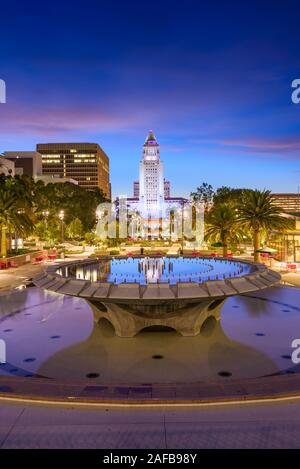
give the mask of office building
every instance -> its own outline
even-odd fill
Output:
[[[88,190],[92,190],[97,188],[101,189],[107,198],[111,197],[109,164],[109,158],[98,144],[94,143],[47,143],[37,145],[37,150],[42,156],[42,163],[43,175],[48,176],[58,176],[64,178],[70,178],[76,180],[80,186]]]
[[[281,208],[284,212],[291,213],[300,213],[300,194],[298,193],[272,193],[271,196],[272,194],[273,203],[277,206]]]

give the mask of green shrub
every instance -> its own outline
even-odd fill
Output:
[[[109,254],[112,255],[119,255],[120,251],[119,253],[119,250],[113,250],[109,251]]]
[[[36,242],[34,241],[24,241],[24,246],[35,246],[36,244]]]
[[[14,256],[26,254],[31,253],[37,251],[35,252],[39,251],[37,249],[35,250],[23,248],[19,248],[17,251],[13,249],[14,250],[8,250],[7,253],[7,257],[14,257]]]

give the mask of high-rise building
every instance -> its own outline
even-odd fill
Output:
[[[164,198],[170,198],[170,181],[164,179]],[[134,181],[133,184],[133,198],[138,198],[139,196],[139,181]]]
[[[139,181],[134,181],[133,184],[133,196],[134,198],[138,198],[139,196]]]
[[[130,210],[138,212],[143,218],[151,218],[153,219],[163,217],[171,210],[184,206],[189,201],[185,198],[181,197],[172,197],[170,193],[171,183],[163,177],[163,164],[160,158],[160,152],[159,145],[154,135],[152,130],[150,130],[143,147],[142,159],[140,163],[140,176],[139,181],[133,181],[133,197],[127,198],[127,203]]]
[[[139,190],[139,204],[142,216],[145,218],[159,218],[164,216],[164,188],[163,165],[162,161],[160,159],[159,145],[152,131],[150,131],[143,146],[142,159],[140,163]]]
[[[15,167],[15,175],[25,175],[33,177],[33,178],[42,174],[42,156],[38,152],[32,151],[4,151],[4,157],[9,160],[13,162]]]
[[[170,198],[170,194],[171,188],[170,189],[171,184],[170,186],[170,181],[169,181],[165,179],[164,180],[164,198],[167,199],[165,198]]]
[[[133,220],[140,219],[141,223],[136,233],[132,232],[132,237],[152,239],[162,237],[166,239],[171,235],[162,234],[162,230],[166,227],[166,220],[170,219],[172,214],[180,212],[183,217],[183,209],[189,201],[183,197],[170,197],[170,182],[164,178],[164,171],[163,164],[160,158],[160,152],[159,145],[152,131],[150,131],[143,146],[142,160],[140,162],[140,174],[139,181],[134,181],[133,186],[133,197],[126,198],[128,211]],[[134,216],[139,215],[139,217]]]
[[[80,186],[90,190],[98,188],[103,191],[107,198],[111,197],[109,165],[109,158],[98,144],[92,143],[47,143],[47,144],[37,144],[37,150],[42,156],[42,167],[44,175],[55,175],[59,177],[71,178],[77,181]]]

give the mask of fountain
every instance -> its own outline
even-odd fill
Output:
[[[91,306],[97,321],[105,317],[113,326],[118,337],[133,337],[146,328],[172,328],[184,336],[196,336],[207,319],[213,316],[218,322],[223,302],[229,297],[262,290],[279,283],[280,275],[261,264],[238,260],[187,257],[155,257],[119,258],[107,257],[66,263],[61,266],[51,266],[32,281],[36,286],[46,290],[85,299]]]

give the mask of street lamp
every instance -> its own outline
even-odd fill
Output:
[[[102,215],[102,211],[98,209],[96,211],[96,218],[97,222],[101,217]]]
[[[59,215],[58,215],[61,222],[61,235],[62,245],[64,242],[64,210],[60,210]]]
[[[14,232],[15,240],[15,245],[14,247],[16,254],[18,250],[18,235],[16,227],[15,228],[15,234]],[[18,215],[21,215],[25,213],[25,211],[22,207],[21,209],[18,209],[17,212]]]
[[[49,214],[49,210],[44,210],[42,211],[42,215],[44,218],[45,228],[47,229],[48,220]]]

